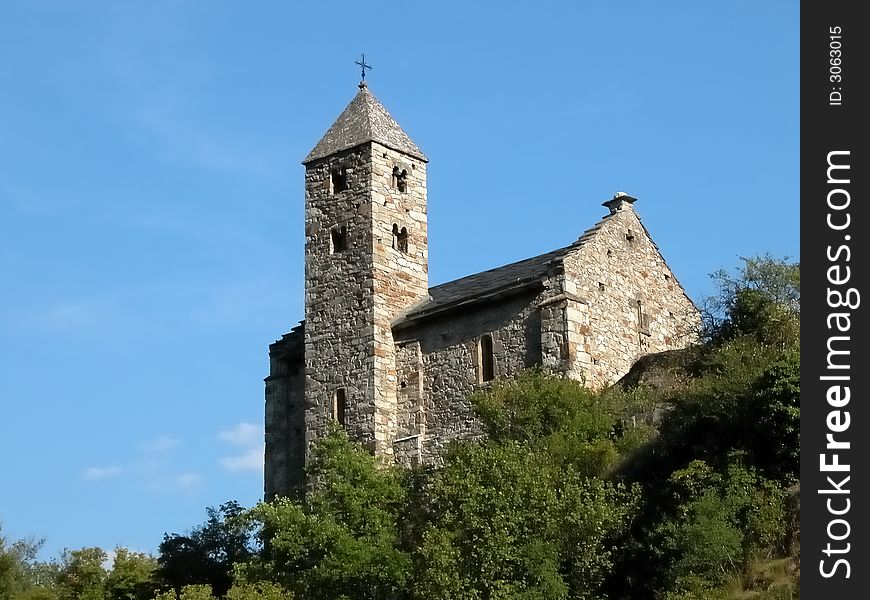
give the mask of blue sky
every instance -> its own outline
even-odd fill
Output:
[[[5,535],[46,537],[45,555],[88,545],[155,551],[165,531],[181,531],[204,521],[204,507],[235,499],[249,506],[261,496],[263,377],[268,373],[267,345],[302,319],[303,169],[300,162],[357,91],[356,59],[363,50],[372,66],[370,88],[429,158],[430,285],[567,245],[605,213],[600,203],[622,189],[639,198],[635,206],[688,293],[696,299],[711,291],[708,273],[756,253],[799,256],[798,2],[554,2],[479,4],[460,2],[124,2],[5,0],[0,21],[0,448],[0,521]]]

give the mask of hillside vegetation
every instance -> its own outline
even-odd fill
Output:
[[[486,435],[485,440],[453,444],[439,469],[387,469],[338,429],[317,443],[307,472],[312,490],[303,498],[285,498],[246,509],[233,502],[209,510],[206,522],[185,533],[165,535],[157,558],[118,550],[112,568],[104,568],[105,553],[96,547],[75,550],[48,564],[35,560],[35,543],[0,541],[0,599],[189,600],[222,597],[229,599],[382,600],[608,599],[613,600],[776,600],[798,598],[799,341],[799,265],[764,257],[747,259],[738,274],[715,273],[721,292],[706,306],[706,332],[699,347],[644,358],[620,384],[595,394],[578,383],[535,371],[500,382],[472,398]]]

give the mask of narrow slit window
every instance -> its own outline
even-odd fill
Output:
[[[635,237],[633,232],[629,229],[625,235],[625,239],[630,243],[634,241]]]
[[[335,390],[333,401],[333,417],[336,422],[343,427],[346,427],[346,394],[344,388]]]
[[[494,361],[492,337],[487,334],[480,337],[480,382],[486,382],[494,380]]]
[[[347,230],[345,225],[331,230],[331,253],[334,254],[343,252],[347,246]]]
[[[330,170],[330,194],[336,194],[342,192],[348,189],[347,174],[345,167],[335,167]]]
[[[637,300],[637,324],[639,333],[646,335],[650,335],[649,327],[650,325],[650,319],[648,314],[644,312],[643,308],[643,304],[641,300]]]

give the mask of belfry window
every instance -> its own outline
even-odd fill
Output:
[[[341,166],[333,167],[330,171],[330,194],[336,194],[344,191],[348,189],[347,174],[346,169]]]
[[[333,399],[333,417],[336,422],[343,427],[346,427],[346,395],[345,390],[342,388],[335,391]]]
[[[332,228],[330,235],[330,253],[333,254],[342,252],[346,249],[347,243],[347,231],[346,226]]]
[[[479,339],[480,377],[480,382],[482,383],[494,380],[494,363],[493,344],[491,335],[485,334]]]
[[[392,174],[392,187],[403,193],[407,192],[407,170],[401,169],[397,166],[394,166]]]
[[[393,224],[393,248],[403,253],[408,253],[408,232],[406,227],[399,228],[397,224]]]

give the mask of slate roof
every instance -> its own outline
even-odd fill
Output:
[[[561,261],[564,255],[571,247],[569,246],[537,256],[468,276],[433,287],[429,289],[429,299],[408,311],[393,326],[408,323],[441,311],[526,289],[542,282]]]
[[[302,162],[305,164],[364,143],[374,141],[392,149],[428,162],[427,158],[368,89],[365,83],[361,83],[357,94]]]

